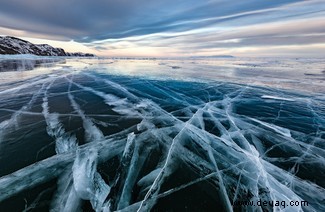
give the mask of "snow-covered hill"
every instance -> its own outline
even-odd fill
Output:
[[[59,48],[55,48],[47,44],[41,44],[37,45],[21,39],[9,36],[4,36],[6,37],[0,37],[0,54],[8,54],[12,55],[19,54],[31,54],[41,56],[74,56],[87,57],[91,57],[95,56],[93,54],[83,53],[68,53],[63,50],[65,49]]]

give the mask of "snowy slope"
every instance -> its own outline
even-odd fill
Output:
[[[3,37],[0,37],[0,54],[7,54],[11,55],[20,54],[31,54],[41,56],[84,56],[91,57],[95,56],[91,54],[79,53],[69,53],[65,52],[62,48],[55,48],[47,44],[41,44],[37,45],[21,39],[13,37],[7,36]]]

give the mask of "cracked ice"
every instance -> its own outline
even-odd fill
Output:
[[[96,60],[72,60],[72,66],[62,65],[48,67],[27,79],[13,79],[0,85],[0,105],[0,211],[31,210],[35,209],[57,211],[200,211],[324,211],[325,180],[325,99],[322,93],[305,94],[281,89],[237,83],[213,81],[200,82],[175,80],[168,78],[161,79],[117,73],[130,65],[137,66],[128,61],[96,61],[101,65],[95,66]],[[233,206],[234,201],[308,201],[309,206]],[[150,61],[147,68],[140,62],[140,69],[150,69],[155,62],[158,70],[160,62]],[[186,65],[177,63],[181,70]]]

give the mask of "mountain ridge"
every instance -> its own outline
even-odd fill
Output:
[[[67,52],[62,48],[56,48],[51,46],[47,44],[34,44],[28,41],[18,38],[10,36],[0,36],[0,54],[5,55],[12,55],[27,54],[31,54],[39,56],[66,56],[87,57],[92,57],[96,56],[94,54],[77,52],[75,53],[71,53]]]

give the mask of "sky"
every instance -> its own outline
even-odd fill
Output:
[[[99,56],[170,57],[207,56],[221,55],[250,56],[255,57],[262,56],[325,57],[325,0],[192,0],[45,0],[0,0],[0,35],[16,36],[38,44],[44,43],[63,48],[69,52],[85,52],[94,53]]]

